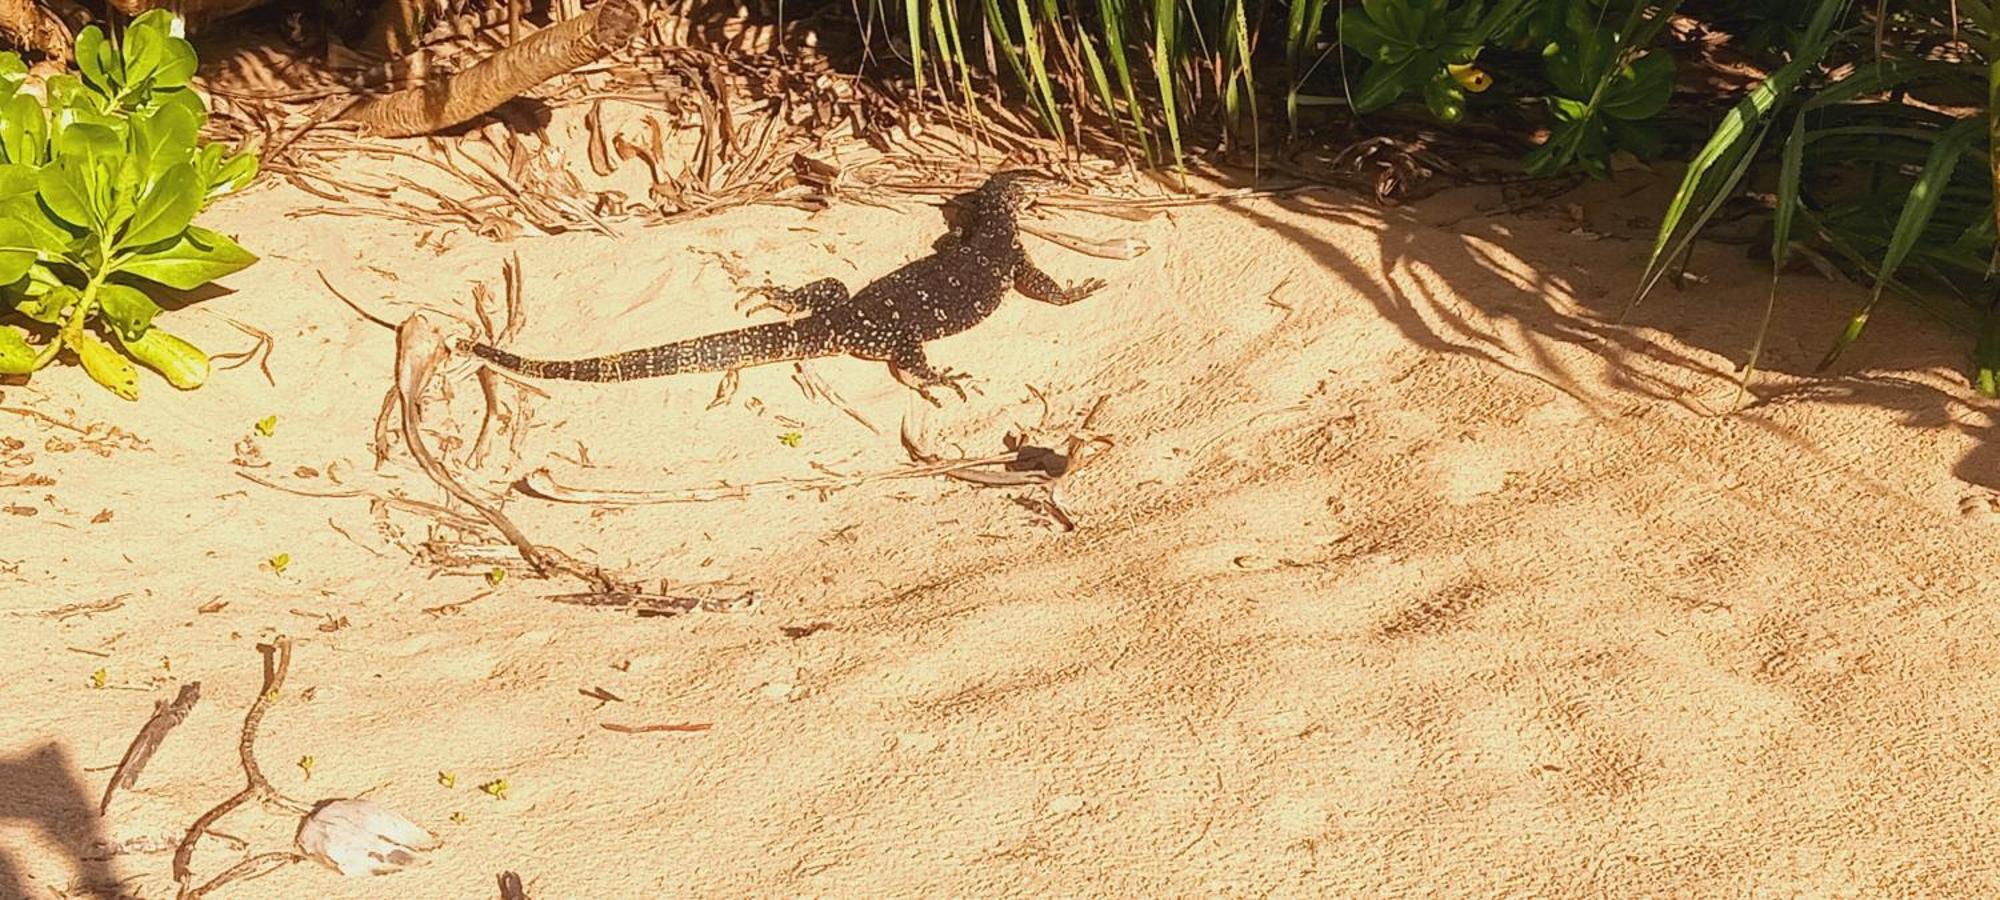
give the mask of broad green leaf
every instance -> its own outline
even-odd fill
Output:
[[[57,324],[62,322],[70,308],[82,299],[79,291],[67,285],[59,284],[51,287],[38,286],[39,290],[17,301],[15,305],[16,310],[36,321],[48,324]]]
[[[168,37],[164,33],[152,28],[138,27],[135,19],[134,26],[126,28],[123,38],[124,81],[127,90],[146,83],[158,70],[163,59],[163,45]]]
[[[189,114],[199,125],[207,121],[208,111],[200,96],[190,89],[181,88],[154,92],[153,103],[158,110],[173,107],[180,108]]]
[[[118,243],[119,247],[133,247],[153,244],[176,236],[191,223],[205,195],[192,163],[181,163],[168,169],[150,184],[139,197],[130,223]]]
[[[96,300],[98,311],[124,340],[136,340],[150,328],[153,319],[161,310],[157,303],[143,291],[123,284],[105,283],[99,287]]]
[[[36,349],[28,343],[19,331],[12,327],[0,325],[0,375],[17,375],[28,374],[34,370],[38,355]]]
[[[1424,85],[1424,94],[1426,103],[1431,112],[1440,120],[1449,123],[1457,122],[1462,118],[1465,107],[1465,95],[1461,87],[1447,74],[1441,71]]]
[[[75,121],[90,121],[102,124],[106,108],[106,97],[87,87],[76,77],[68,75],[53,75],[45,79],[46,102],[55,126],[52,130],[57,130]]]
[[[37,258],[37,251],[30,233],[24,225],[10,220],[0,219],[0,284],[11,283],[23,277]]]
[[[64,128],[56,137],[53,147],[55,156],[64,159],[78,159],[97,161],[123,155],[123,140],[118,131],[105,125],[86,123],[77,123]]]
[[[37,176],[37,168],[31,165],[10,163],[0,163],[0,202],[24,194],[31,194],[36,190]]]
[[[27,73],[27,67],[19,55],[11,51],[0,52],[0,83],[9,83],[17,85],[24,81]]]
[[[1603,114],[1626,120],[1646,120],[1659,114],[1671,98],[1675,68],[1672,58],[1667,53],[1655,51],[1621,69],[1607,88],[1600,109]]]
[[[47,160],[47,144],[48,126],[42,107],[33,96],[17,95],[0,104],[0,156],[5,162],[39,166]]]
[[[172,89],[185,87],[197,69],[198,59],[192,44],[183,38],[168,35],[161,44],[161,57],[159,65],[153,76],[153,86],[157,89]]]
[[[1368,59],[1380,62],[1389,40],[1379,26],[1364,13],[1357,11],[1352,7],[1342,7],[1337,23],[1337,29],[1341,43]]]
[[[101,92],[109,93],[115,89],[106,70],[103,52],[107,43],[104,33],[97,25],[88,25],[76,36],[74,47],[77,67],[85,82]]]
[[[94,227],[98,219],[93,209],[90,190],[77,167],[54,163],[40,169],[38,177],[38,191],[42,204],[62,220],[74,225],[87,228]]]
[[[181,106],[161,106],[147,113],[134,115],[131,120],[134,152],[143,162],[147,179],[151,180],[177,164],[188,162],[194,156],[200,124],[192,114]]]
[[[43,253],[53,258],[67,259],[78,234],[60,221],[41,200],[37,191],[6,196],[0,193],[0,220],[10,221],[27,228],[32,243]]]
[[[227,237],[199,226],[190,226],[176,239],[128,256],[116,264],[116,271],[152,280],[179,290],[189,290],[242,269],[255,262],[258,258]]]
[[[207,192],[203,202],[204,207],[212,199],[238,191],[249,184],[258,172],[259,164],[258,156],[253,152],[246,151],[224,161],[217,172],[210,178]]]
[[[1406,59],[1398,63],[1377,63],[1370,65],[1351,101],[1356,113],[1367,113],[1384,108],[1401,96],[1418,78],[1428,74],[1426,63],[1435,61],[1420,56]]]
[[[45,173],[52,171],[76,196],[53,197],[47,193],[49,182],[44,181],[44,201],[64,219],[80,225],[103,226],[128,212],[119,203],[121,182],[132,178],[120,174],[126,159],[123,136],[112,128],[78,121],[59,132],[54,140],[55,160],[44,169]],[[82,198],[84,219],[71,218],[75,209],[66,205],[76,198]]]

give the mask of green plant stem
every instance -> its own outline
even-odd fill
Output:
[[[37,356],[34,363],[34,369],[39,370],[51,362],[62,347],[69,343],[72,335],[79,335],[89,316],[95,309],[97,292],[113,270],[107,263],[88,282],[76,307],[58,331],[58,339],[50,341]]]

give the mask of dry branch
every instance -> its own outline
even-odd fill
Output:
[[[518,43],[492,54],[466,70],[355,106],[343,117],[380,136],[403,137],[429,134],[473,119],[549,79],[599,59],[629,43],[646,17],[639,0],[607,0],[587,13],[537,32]]]
[[[278,699],[290,665],[291,647],[290,639],[280,634],[268,644],[257,645],[264,660],[263,682],[257,697],[246,714],[239,741],[240,762],[247,782],[244,788],[198,818],[189,828],[176,849],[171,871],[179,887],[178,900],[195,900],[228,882],[243,877],[269,863],[297,861],[298,857],[288,853],[262,854],[243,861],[198,887],[193,884],[191,861],[197,843],[214,823],[241,805],[252,800],[283,800],[282,796],[267,780],[255,758],[254,746],[259,726],[270,705]]]
[[[269,0],[109,0],[110,6],[128,16],[134,16],[155,8],[170,9],[185,18],[200,21],[210,21],[228,16],[269,2]]]
[[[135,785],[140,775],[169,732],[183,722],[200,697],[200,682],[193,682],[181,686],[173,701],[158,701],[153,715],[142,727],[126,751],[107,786],[100,805],[100,816],[106,815],[114,793],[120,789],[130,789]]]
[[[0,0],[0,43],[45,55],[53,62],[66,65],[70,60],[71,33],[63,23],[34,0]]]
[[[457,500],[469,506],[508,540],[537,574],[545,577],[560,573],[576,576],[597,591],[610,592],[617,589],[599,569],[586,565],[553,548],[537,546],[496,506],[479,498],[455,478],[425,444],[422,438],[420,403],[423,393],[438,365],[450,354],[442,335],[421,312],[406,319],[397,330],[397,372],[393,393],[400,416],[400,428],[405,446],[425,474]]]

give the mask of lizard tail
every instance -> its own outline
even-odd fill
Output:
[[[834,353],[830,331],[821,320],[808,318],[757,325],[652,347],[581,359],[546,360],[526,358],[488,345],[460,340],[457,348],[508,369],[535,377],[590,382],[617,382],[694,372],[716,372],[773,362],[809,358]]]

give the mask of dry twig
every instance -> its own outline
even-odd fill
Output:
[[[100,816],[106,815],[116,790],[134,788],[141,773],[168,733],[184,721],[200,696],[200,682],[192,682],[181,686],[173,701],[157,700],[154,713],[139,731],[125,752],[105,790],[100,806]]]
[[[264,675],[259,694],[246,714],[239,741],[240,762],[246,779],[246,787],[196,819],[186,832],[176,850],[172,865],[173,876],[179,887],[177,900],[196,900],[228,882],[304,858],[288,852],[262,854],[243,860],[198,887],[194,886],[191,862],[197,843],[213,824],[233,810],[251,800],[290,803],[265,778],[255,758],[254,745],[261,721],[271,705],[278,700],[289,668],[292,646],[288,637],[279,634],[271,643],[257,645],[264,661]]]

